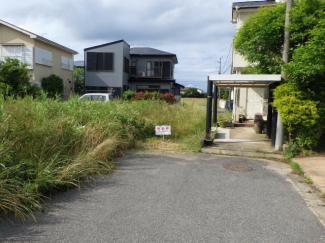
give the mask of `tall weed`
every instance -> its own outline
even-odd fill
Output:
[[[200,150],[200,139],[204,130],[204,112],[194,106],[187,105],[185,106],[171,105],[161,101],[152,101],[148,100],[132,102],[126,101],[103,102],[79,101],[77,97],[72,97],[64,103],[58,99],[46,99],[42,96],[37,101],[31,97],[13,99],[9,97],[5,99],[0,97],[0,212],[13,212],[22,218],[26,213],[41,207],[39,202],[42,195],[61,188],[79,185],[82,180],[94,174],[109,173],[114,168],[113,159],[127,149],[141,145],[148,141],[154,141],[155,137],[154,130],[154,125],[172,125],[172,135],[166,138],[165,143],[178,144],[181,150]]]

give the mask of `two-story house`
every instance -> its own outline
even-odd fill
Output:
[[[180,96],[180,89],[182,85],[176,83],[174,76],[174,65],[178,63],[176,54],[174,54],[147,47],[140,47],[130,48],[130,45],[123,40],[112,42],[84,49],[85,53],[85,85],[88,92],[102,92],[106,91],[111,92],[118,96],[122,95],[124,91],[129,90],[140,92],[143,91],[156,91],[162,93],[173,93],[178,99]]]
[[[74,55],[79,54],[77,52],[50,40],[26,30],[4,21],[0,19],[0,61],[4,61],[6,57],[17,59],[23,63],[28,64],[28,72],[31,76],[31,82],[36,82],[40,87],[42,79],[51,75],[52,74],[56,75],[62,78],[64,82],[64,92],[66,97],[71,92],[73,92],[73,75]]]
[[[240,114],[245,114],[248,119],[253,119],[256,113],[261,113],[266,120],[268,111],[269,87],[248,87],[244,88],[238,87],[234,87],[233,91],[234,103],[234,116],[235,120],[238,120]],[[237,32],[242,26],[247,19],[258,11],[259,8],[264,7],[273,6],[276,4],[276,0],[268,0],[266,1],[256,1],[238,2],[234,2],[232,8],[232,23],[236,25]],[[242,74],[242,70],[250,64],[240,55],[234,51],[233,56],[233,70],[235,74]]]
[[[171,53],[147,47],[137,47],[135,48],[131,48],[130,52],[131,64],[129,72],[129,84],[130,90],[139,92],[144,91],[150,91],[148,92],[156,91],[160,93],[171,93],[178,97],[180,96],[180,90],[183,86],[176,83],[174,76],[174,66],[178,63],[176,54]]]

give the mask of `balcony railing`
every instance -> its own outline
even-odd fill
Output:
[[[129,76],[133,78],[162,78],[162,67],[153,67],[149,68],[143,67],[134,66],[130,66],[129,69]]]

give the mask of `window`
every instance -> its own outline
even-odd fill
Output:
[[[113,65],[113,53],[103,53],[91,52],[87,52],[87,70],[90,71],[113,71],[114,66]]]
[[[35,47],[35,63],[47,66],[52,66],[53,64],[52,52],[47,51],[37,47]]]
[[[124,65],[123,71],[127,73],[129,73],[129,59],[125,57],[124,58],[123,67]]]
[[[147,63],[146,72],[146,76],[149,77],[157,77],[161,76],[161,63],[158,61],[148,61]]]
[[[66,57],[62,56],[61,59],[61,68],[67,70],[73,71],[73,59],[70,59]]]
[[[147,92],[145,91],[152,92],[159,92],[160,88],[160,85],[138,85],[137,88],[137,92]]]
[[[21,45],[10,44],[6,45],[7,44],[2,44],[2,47],[0,47],[0,61],[4,61],[8,56],[8,58],[17,59],[23,63],[28,64],[27,69],[33,69],[33,47],[28,47]]]

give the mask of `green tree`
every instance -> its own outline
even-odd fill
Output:
[[[184,94],[184,97],[199,98],[203,97],[201,96],[203,95],[199,92],[198,92],[197,88],[190,88],[186,90]]]
[[[290,63],[283,65],[281,59],[281,55],[284,35],[285,4],[278,4],[274,7],[263,8],[244,23],[243,27],[239,31],[235,39],[235,50],[246,58],[250,65],[246,72],[253,73],[263,73],[267,74],[280,73],[282,67],[287,75],[285,83],[277,87],[274,94],[275,98],[274,105],[282,113],[283,121],[293,140],[303,147],[311,148],[316,146],[320,141],[321,132],[325,127],[325,86],[323,81],[325,78],[325,0],[301,0],[296,2],[290,13],[291,21],[290,27],[291,32],[290,43],[291,47],[290,52]]]
[[[82,68],[75,67],[73,72],[74,78],[74,92],[80,95],[84,94],[86,93],[86,89],[84,83],[84,69]]]
[[[253,73],[267,74],[278,73],[280,72],[282,62],[281,55],[284,36],[284,26],[285,4],[281,3],[273,7],[262,8],[243,24],[242,28],[240,28],[235,38],[234,45],[235,51],[244,56],[247,61],[253,64],[254,68]]]
[[[17,94],[23,91],[25,92],[28,90],[31,85],[29,81],[30,80],[30,76],[28,74],[27,68],[25,68],[29,65],[20,63],[20,61],[16,59],[6,58],[4,62],[0,62],[0,92],[5,93],[3,92],[8,92],[8,94]]]
[[[49,97],[53,98],[57,96],[58,95],[62,96],[64,91],[64,86],[62,78],[59,77],[53,74],[52,73],[49,77],[45,78],[42,79],[42,87],[47,93]]]

